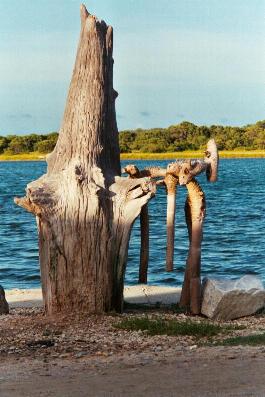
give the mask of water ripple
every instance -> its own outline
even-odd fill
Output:
[[[206,194],[207,202],[207,215],[205,223],[202,256],[202,274],[212,276],[223,276],[233,278],[246,274],[260,275],[265,282],[265,199],[265,180],[264,175],[265,159],[228,159],[221,161],[219,181],[215,184],[207,183],[204,176],[200,176],[199,180]],[[0,167],[0,283],[6,288],[31,288],[40,286],[40,278],[38,260],[38,254],[37,231],[34,217],[13,203],[13,196],[23,196],[26,184],[42,175],[46,169],[46,164],[42,162],[1,162]],[[163,284],[174,285],[182,283],[188,246],[188,241],[184,213],[184,206],[186,195],[185,187],[178,188],[177,205],[175,247],[175,269],[173,273],[166,273],[165,268],[166,240],[166,195],[163,189],[159,188],[156,197],[149,203],[150,223],[150,253],[149,282],[156,285]],[[126,283],[131,285],[137,283],[139,262],[140,225],[138,219],[133,226],[128,255],[128,263],[126,273]],[[168,162],[160,161],[134,161],[140,168],[156,164],[165,166]]]

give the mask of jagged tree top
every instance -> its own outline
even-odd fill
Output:
[[[75,160],[79,162],[88,170],[94,166],[99,167],[104,174],[108,173],[114,175],[120,175],[120,164],[118,134],[115,109],[115,99],[118,94],[113,88],[113,29],[102,20],[98,19],[87,11],[86,7],[82,3],[81,8],[81,30],[76,60],[71,81],[62,124],[57,144],[54,150],[47,159],[48,167],[48,174],[60,172],[68,166],[69,162]]]

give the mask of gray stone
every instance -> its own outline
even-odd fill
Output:
[[[5,293],[4,289],[0,284],[0,314],[8,314],[9,312],[9,306],[7,302],[5,297]]]
[[[261,280],[258,277],[247,275],[237,280],[213,279],[206,278],[203,281],[202,306],[201,311],[204,315],[212,319],[223,320],[230,320],[254,314],[265,305],[265,291]]]

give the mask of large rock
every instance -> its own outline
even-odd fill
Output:
[[[0,284],[0,314],[8,314],[9,312],[9,306],[5,298],[5,292],[2,286]]]
[[[212,279],[206,278],[203,282],[203,295],[201,313],[212,319],[223,320],[230,320],[253,314],[263,307],[265,304],[265,291],[261,280],[255,276],[247,275],[237,280]]]

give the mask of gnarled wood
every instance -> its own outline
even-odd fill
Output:
[[[209,182],[216,182],[218,173],[219,158],[218,151],[216,144],[214,139],[210,139],[207,144],[207,148],[205,152],[205,157],[203,161],[198,159],[192,160],[176,161],[176,163],[173,163],[168,166],[168,172],[174,175],[178,175],[179,179],[179,184],[184,185],[188,184],[194,177],[202,173],[202,172],[206,172],[206,177]]]
[[[146,284],[147,282],[147,277],[149,257],[149,222],[148,205],[143,206],[140,215],[140,232],[141,236],[140,255],[139,275],[138,280],[139,283]],[[128,173],[129,177],[133,179],[142,177],[148,174],[142,171],[141,171],[134,165],[128,165],[121,171],[124,173]]]
[[[63,120],[55,150],[47,159],[48,168],[47,173],[27,186],[25,198],[16,199],[16,203],[36,215],[38,227],[40,260],[42,286],[45,308],[48,313],[76,311],[99,312],[111,310],[122,310],[123,300],[123,283],[127,258],[128,244],[132,225],[142,208],[155,193],[155,185],[149,178],[131,179],[120,177],[120,166],[119,149],[115,110],[115,99],[117,94],[113,87],[112,27],[88,13],[85,7],[81,5],[81,30],[75,65],[70,86]]]
[[[180,306],[185,307],[190,307],[192,314],[199,314],[201,307],[201,283],[200,278],[201,256],[201,244],[203,235],[202,230],[206,207],[205,196],[200,186],[194,178],[187,185],[188,194],[185,207],[186,220],[190,243],[189,251],[186,266],[180,301]]]
[[[210,139],[207,144],[207,148],[205,152],[205,156],[204,160],[208,165],[206,172],[207,178],[208,181],[212,182],[216,182],[217,180],[218,172],[219,160],[219,156],[217,147],[216,143],[214,139]]]

